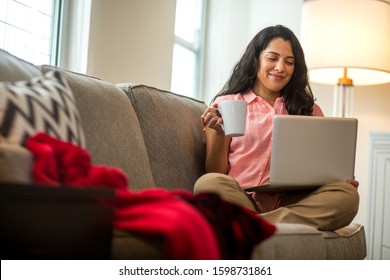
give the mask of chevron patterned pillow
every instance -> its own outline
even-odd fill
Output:
[[[70,88],[67,82],[59,71],[51,71],[42,76],[33,78],[29,81],[23,81],[14,83],[4,82],[0,82],[0,142],[17,143],[15,144],[23,145],[26,139],[39,132],[45,132],[61,140],[70,142],[81,147],[85,148],[85,138],[83,130],[81,126],[79,114],[76,105],[76,101]]]

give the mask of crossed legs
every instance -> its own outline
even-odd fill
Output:
[[[334,230],[349,225],[357,213],[359,205],[359,196],[356,188],[351,184],[344,182],[334,182],[336,183],[327,184],[313,190],[307,191],[288,192],[284,193],[278,208],[268,212],[260,213],[263,218],[273,223],[298,223],[312,226],[320,230]],[[208,173],[199,178],[194,186],[194,193],[209,192],[218,193],[222,199],[230,202],[250,209],[259,213],[259,210],[255,202],[239,185],[235,179],[227,175],[218,173]]]

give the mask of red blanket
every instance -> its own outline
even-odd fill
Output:
[[[93,186],[114,188],[116,193],[115,208],[114,228],[142,234],[149,236],[163,236],[165,241],[165,258],[170,259],[236,259],[249,258],[253,246],[274,233],[275,227],[250,211],[223,201],[213,194],[196,196],[186,191],[170,191],[159,188],[152,188],[137,192],[132,192],[127,188],[128,180],[123,171],[117,168],[92,165],[88,152],[80,147],[54,138],[45,133],[39,133],[27,140],[25,144],[34,156],[33,177],[34,181],[56,186],[65,185],[77,187]]]

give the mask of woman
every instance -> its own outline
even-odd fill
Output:
[[[359,198],[357,190],[359,183],[352,178],[346,178],[346,182],[337,182],[321,186],[313,190],[282,193],[265,193],[255,192],[248,194],[242,188],[269,183],[272,128],[274,114],[281,114],[323,116],[323,112],[315,102],[308,81],[307,69],[302,48],[294,33],[284,26],[278,25],[263,29],[253,38],[239,62],[235,66],[231,76],[223,88],[213,100],[211,106],[204,111],[202,118],[206,142],[206,174],[198,179],[194,187],[194,192],[217,192],[223,199],[259,212],[266,219],[274,223],[299,223],[309,225],[321,230],[334,230],[348,225],[354,218],[358,210]],[[216,108],[222,100],[245,100],[248,105],[247,121],[245,135],[241,137],[226,137],[221,126],[223,122],[220,114]]]

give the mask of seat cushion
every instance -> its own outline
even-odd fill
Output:
[[[164,241],[163,237],[153,236],[155,237],[149,237],[141,234],[131,233],[126,231],[114,230],[113,233],[113,237],[111,247],[111,259],[118,260],[160,260],[164,259]]]
[[[321,232],[312,227],[299,224],[276,224],[277,228],[276,234],[255,247],[252,255],[252,259],[287,260],[301,260],[306,259],[313,260],[317,259],[321,260],[330,259],[346,259],[350,260],[357,259],[364,259],[366,256],[366,248],[364,226],[357,224],[353,224],[333,232]]]
[[[309,226],[298,224],[289,224],[279,223],[281,224],[276,224],[277,228],[276,234],[258,245],[253,249],[252,259],[284,260],[321,259],[326,259],[326,248],[322,238],[322,233],[314,228]]]
[[[0,182],[10,182],[30,184],[32,181],[31,172],[32,174],[33,157],[31,153],[24,147],[16,144],[10,143],[0,143]]]

